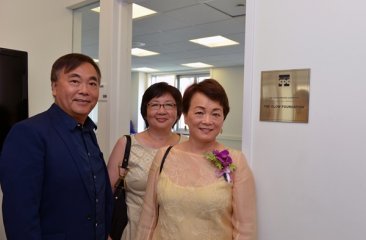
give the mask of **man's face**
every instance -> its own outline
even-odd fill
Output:
[[[95,69],[90,63],[84,63],[68,73],[64,73],[64,68],[60,72],[57,81],[52,83],[52,93],[55,99],[55,103],[68,114],[75,119],[78,123],[84,123],[88,115],[92,110],[95,106],[98,100],[99,94],[99,88],[100,80],[98,75]]]

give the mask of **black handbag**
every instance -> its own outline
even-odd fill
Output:
[[[125,135],[127,142],[126,141],[125,151],[122,163],[119,167],[120,176],[115,186],[116,188],[114,194],[114,206],[112,216],[112,223],[111,227],[110,236],[113,240],[120,240],[123,232],[128,222],[127,207],[125,199],[126,198],[125,185],[125,177],[127,173],[128,169],[128,162],[130,153],[131,143],[131,138],[129,135]],[[120,173],[123,172],[123,174]]]

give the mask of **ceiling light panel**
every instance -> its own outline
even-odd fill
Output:
[[[181,64],[181,65],[193,68],[204,68],[213,67],[213,65],[206,64],[201,62],[194,62],[196,63],[191,63]]]
[[[214,36],[189,40],[192,42],[208,47],[212,48],[219,47],[234,45],[240,44],[239,43],[229,39],[219,35],[218,36]]]
[[[96,7],[94,8],[90,9],[95,12],[100,13],[100,7]]]
[[[157,12],[148,8],[141,6],[137,4],[133,3],[132,6],[132,18],[135,19],[143,17],[157,13]]]
[[[146,67],[142,67],[140,68],[136,68],[132,69],[133,71],[144,72],[157,72],[160,70]]]
[[[159,53],[151,51],[146,50],[139,48],[132,48],[131,51],[131,55],[139,57],[144,57],[149,56],[158,55]]]
[[[157,13],[156,11],[152,10],[134,3],[132,5],[132,18],[135,19],[143,17]],[[100,13],[100,7],[96,7],[91,9],[92,11]]]

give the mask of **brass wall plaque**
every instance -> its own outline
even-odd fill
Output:
[[[260,117],[260,121],[294,122],[301,123],[308,123],[309,107],[309,96],[310,74],[310,69],[295,69],[293,70],[265,71],[261,72],[261,96]]]

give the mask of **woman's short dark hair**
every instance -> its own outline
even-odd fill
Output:
[[[182,110],[184,114],[188,113],[193,95],[197,93],[201,93],[208,97],[211,100],[219,102],[219,103],[223,108],[224,118],[225,120],[230,110],[228,98],[226,93],[223,87],[214,79],[206,79],[198,83],[195,83],[189,86],[185,91],[183,95],[183,108]]]
[[[56,82],[58,79],[61,70],[65,71],[64,72],[64,73],[68,73],[73,70],[77,68],[81,65],[85,63],[90,63],[95,69],[98,75],[98,81],[100,84],[101,74],[100,69],[93,59],[86,55],[78,53],[71,53],[63,56],[62,56],[56,60],[52,66],[51,73],[51,82]]]
[[[147,128],[148,126],[149,128],[149,124],[147,120],[147,106],[150,101],[154,98],[163,96],[165,94],[169,94],[174,98],[176,106],[177,112],[177,119],[175,123],[174,123],[172,127],[174,126],[179,119],[182,113],[182,96],[180,92],[176,87],[172,86],[165,82],[161,82],[153,84],[151,86],[147,88],[143,95],[140,110],[142,116],[145,122]]]

